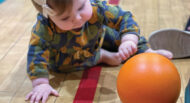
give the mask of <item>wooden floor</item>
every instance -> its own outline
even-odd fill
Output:
[[[31,3],[30,0],[6,0],[4,3],[0,4],[0,71],[0,103],[25,103],[24,98],[27,93],[32,90],[31,83],[26,74],[26,56],[28,43],[29,41],[31,28],[35,21],[36,12]],[[172,28],[183,29],[187,19],[190,15],[190,0],[121,0],[120,5],[126,10],[131,10],[136,17],[139,24],[141,28],[141,34],[148,38],[149,34],[155,30],[163,28]],[[119,103],[120,101],[116,89],[116,80],[119,70],[121,66],[117,67],[103,67],[94,99],[94,103]],[[54,88],[58,90],[61,97],[56,98],[51,96],[47,103],[72,103],[75,94],[83,72],[77,72],[66,75],[62,74],[55,76],[51,75],[50,81]],[[190,59],[182,59],[178,60],[173,60],[180,73],[182,83],[181,92],[180,96],[177,103],[184,103],[184,93],[185,87],[190,77]],[[60,79],[57,77],[63,77]]]

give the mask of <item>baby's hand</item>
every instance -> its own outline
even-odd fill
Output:
[[[124,43],[123,41],[119,47],[119,55],[121,56],[122,60],[125,60],[135,53],[136,53],[137,49],[137,45],[132,41],[125,41]]]
[[[59,96],[58,92],[54,89],[48,84],[40,84],[36,86],[35,86],[31,92],[27,95],[25,100],[30,100],[30,103],[40,103],[40,100],[42,100],[42,103],[45,103],[48,98],[49,95],[52,94],[56,96]]]

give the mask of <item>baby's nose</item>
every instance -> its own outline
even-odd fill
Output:
[[[73,22],[73,23],[77,23],[77,22],[81,21],[82,18],[80,14],[77,14],[74,19]]]
[[[80,14],[76,15],[76,20],[81,20],[82,18]]]

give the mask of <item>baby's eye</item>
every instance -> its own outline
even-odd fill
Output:
[[[83,6],[78,9],[80,11],[85,7]]]
[[[60,19],[63,21],[65,21],[69,19],[69,17],[68,17]]]
[[[86,3],[81,4],[83,5],[78,9],[80,11],[85,7]]]

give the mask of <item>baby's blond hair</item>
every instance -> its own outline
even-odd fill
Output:
[[[48,6],[55,11],[56,11],[57,14],[55,15],[61,15],[62,14],[67,10],[71,10],[73,5],[73,0],[48,0],[46,1]],[[34,0],[32,0],[32,2],[35,7],[38,11],[39,12],[43,14],[43,10],[42,5],[40,5]]]

